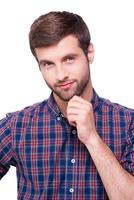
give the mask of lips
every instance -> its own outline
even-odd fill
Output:
[[[64,89],[67,89],[71,87],[75,81],[69,81],[71,82],[67,82],[59,84],[57,86]]]

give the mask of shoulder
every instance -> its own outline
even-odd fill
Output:
[[[102,104],[102,106],[107,107],[112,110],[119,112],[121,111],[129,113],[133,115],[134,115],[134,109],[133,108],[129,108],[125,106],[115,102],[112,102],[108,99],[104,98],[100,98],[100,100]]]
[[[134,109],[126,107],[126,106],[113,102],[112,103],[109,99],[101,98],[100,97],[101,111],[104,113],[109,113],[107,114],[114,118],[119,118],[121,122],[122,121],[126,121],[130,123],[133,123],[134,125]]]
[[[31,119],[36,115],[41,115],[39,114],[43,113],[47,106],[47,101],[49,100],[44,100],[44,101],[36,103],[32,105],[26,107],[18,111],[13,112],[11,113],[7,113],[5,117],[6,118],[1,119],[0,122],[0,131],[5,129],[6,127],[10,127],[16,124],[17,123],[26,123],[27,120],[27,122]]]

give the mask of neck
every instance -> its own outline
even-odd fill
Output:
[[[65,117],[67,117],[67,111],[68,101],[64,101],[58,97],[58,96],[54,94],[54,97],[57,104],[60,109],[60,110]],[[86,87],[81,96],[82,98],[88,101],[91,101],[93,93],[92,85],[91,81],[89,81]]]

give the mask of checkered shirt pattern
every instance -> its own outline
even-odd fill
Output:
[[[17,112],[8,114],[5,118],[0,121],[0,178],[2,178],[7,172],[11,166],[15,166],[17,171],[18,193],[18,200],[90,200],[101,200],[108,199],[102,182],[97,170],[89,153],[84,144],[80,142],[77,136],[77,129],[69,124],[66,118],[61,113],[54,99],[53,94],[51,94],[48,100],[41,102]],[[97,132],[103,140],[110,148],[122,166],[130,173],[134,176],[134,110],[122,106],[118,104],[112,103],[108,100],[99,97],[94,90],[93,98],[91,102],[93,106]]]

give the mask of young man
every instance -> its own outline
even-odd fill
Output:
[[[102,200],[106,199],[115,200],[134,200],[134,111],[99,97],[93,89],[90,74],[90,65],[93,61],[94,53],[94,47],[90,40],[90,33],[85,23],[81,17],[75,14],[67,12],[50,12],[40,17],[32,24],[29,36],[31,50],[37,61],[42,75],[48,86],[52,91],[49,99],[14,113],[10,114],[0,122],[0,177],[2,178],[7,172],[12,164],[17,168],[18,192],[18,199],[31,200],[90,200]]]

